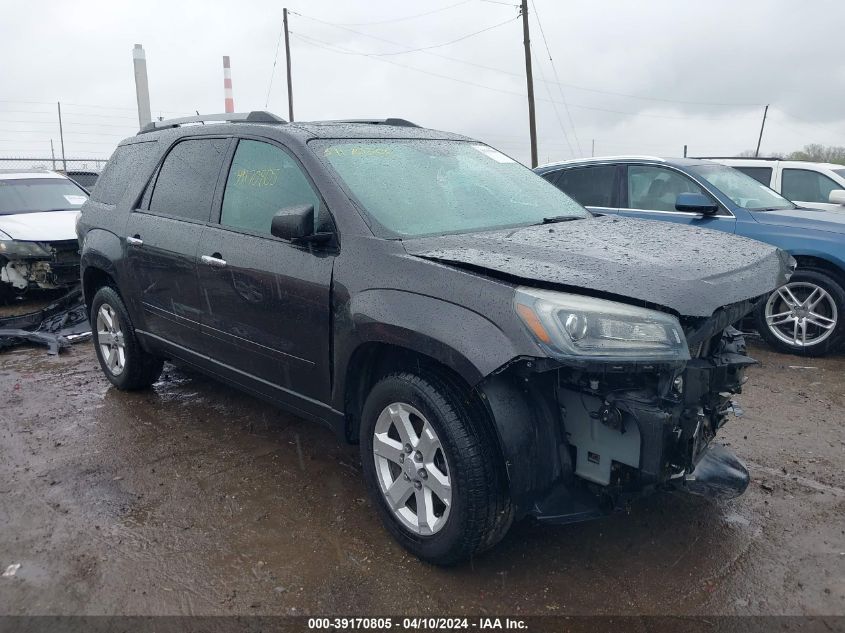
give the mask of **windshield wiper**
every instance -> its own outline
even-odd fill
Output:
[[[550,224],[564,222],[573,220],[584,219],[582,216],[555,216],[543,218],[541,224]]]

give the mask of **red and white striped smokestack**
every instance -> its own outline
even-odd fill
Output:
[[[234,113],[234,106],[231,73],[230,60],[229,56],[223,56],[224,89],[225,111],[227,113]]]

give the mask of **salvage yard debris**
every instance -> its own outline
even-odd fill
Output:
[[[57,354],[74,342],[90,339],[91,331],[83,298],[81,288],[77,287],[56,301],[42,309],[20,315],[0,317],[0,350],[29,342],[47,346],[49,354]]]

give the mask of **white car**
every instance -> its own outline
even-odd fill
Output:
[[[713,158],[712,160],[732,167],[754,178],[800,206],[839,211],[845,211],[845,165],[786,160],[747,158]]]
[[[55,289],[79,283],[79,264],[78,245],[75,227],[80,208],[87,199],[86,191],[66,177],[48,170],[0,170],[0,298],[7,298],[23,292],[30,288]]]

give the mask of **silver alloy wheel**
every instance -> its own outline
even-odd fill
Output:
[[[120,375],[124,370],[126,359],[126,353],[124,336],[115,310],[109,304],[105,303],[100,306],[97,314],[96,325],[97,342],[106,365],[111,373],[115,376]]]
[[[838,321],[838,311],[835,300],[825,289],[815,283],[805,282],[793,282],[780,287],[769,297],[765,307],[765,319],[771,333],[789,346],[805,348],[820,344],[834,334]]]
[[[452,490],[450,472],[440,439],[431,424],[418,410],[409,404],[397,402],[389,405],[382,411],[376,422],[373,438],[373,453],[378,481],[382,494],[396,517],[408,530],[421,535],[431,535],[437,533],[447,523],[452,501]]]

